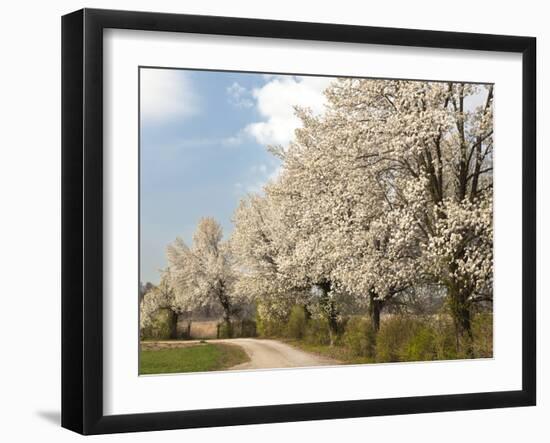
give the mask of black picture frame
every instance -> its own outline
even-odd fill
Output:
[[[536,58],[536,38],[372,27],[190,15],[85,9],[63,16],[62,21],[62,426],[83,434],[96,434],[343,418],[525,406],[535,405],[536,401]],[[289,404],[122,415],[103,415],[103,301],[102,296],[103,270],[103,30],[108,28],[324,41],[419,47],[511,52],[521,54],[523,70],[522,87],[522,222],[522,270],[517,270],[522,279],[522,390],[491,392],[298,404]]]

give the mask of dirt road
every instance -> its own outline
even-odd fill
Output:
[[[224,342],[241,346],[250,357],[250,361],[230,368],[232,370],[278,368],[303,367],[333,365],[341,363],[329,358],[316,355],[299,350],[291,346],[276,340],[259,339],[249,338],[238,338],[240,339],[216,340],[212,340],[212,342]]]
[[[229,370],[304,367],[335,365],[342,364],[339,361],[326,357],[313,354],[300,350],[282,342],[276,340],[247,338],[238,338],[234,339],[217,339],[207,340],[208,343],[224,343],[242,347],[249,357],[251,361],[229,368]],[[205,342],[198,340],[158,340],[160,341],[141,342],[142,349],[150,350],[169,349],[193,346]]]

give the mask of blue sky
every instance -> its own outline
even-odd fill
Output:
[[[265,149],[268,144],[287,144],[298,124],[293,112],[293,105],[307,106],[320,113],[324,105],[322,91],[330,80],[325,78],[282,76],[240,73],[142,68],[140,72],[141,122],[140,170],[141,202],[141,280],[157,283],[159,279],[159,270],[166,265],[165,246],[179,236],[190,245],[195,227],[201,217],[210,216],[221,222],[227,239],[232,230],[231,218],[240,198],[250,192],[260,192],[263,185],[278,173],[279,161]]]

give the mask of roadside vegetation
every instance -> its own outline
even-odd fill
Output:
[[[386,316],[381,319],[380,328],[377,334],[368,316],[351,316],[339,321],[336,337],[332,346],[330,340],[330,329],[327,322],[321,319],[308,319],[305,308],[296,306],[289,317],[280,321],[268,321],[260,322],[259,335],[265,338],[281,338],[290,344],[302,350],[338,360],[345,364],[355,364],[462,359],[469,358],[491,358],[493,353],[492,336],[493,319],[491,313],[481,312],[474,314],[472,323],[473,334],[471,347],[473,354],[467,354],[464,350],[470,348],[461,342],[462,338],[457,334],[451,316],[446,314],[432,315],[404,315],[399,313]]]

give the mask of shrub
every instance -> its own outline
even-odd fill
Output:
[[[257,329],[257,335],[261,337],[279,337],[284,335],[286,324],[284,321],[276,319],[268,319],[260,317],[257,317],[256,323]]]
[[[160,339],[160,340],[173,338],[175,334],[176,323],[177,319],[174,313],[169,309],[161,309],[153,316],[151,325],[142,329],[141,334],[142,338],[147,339]]]
[[[493,355],[493,315],[489,312],[482,312],[474,315],[472,322],[473,344],[473,349],[474,357],[479,358],[491,358]]]
[[[297,305],[292,308],[289,318],[287,326],[287,337],[297,339],[302,339],[306,333],[307,323],[307,319],[305,310],[303,306]]]
[[[234,330],[232,323],[228,322],[223,322],[218,324],[218,338],[232,338],[233,336],[233,328]]]
[[[491,358],[493,354],[493,317],[491,312],[482,312],[473,314],[471,320],[471,324],[473,339],[470,343],[469,338],[460,337],[450,316],[443,314],[439,315],[433,322],[433,326],[435,333],[436,355],[436,359],[441,360],[445,360],[461,358]],[[473,352],[469,355],[467,351],[470,346]]]
[[[396,362],[404,360],[405,349],[408,340],[411,334],[410,328],[411,324],[410,320],[400,316],[392,316],[384,319],[381,323],[380,329],[377,335],[376,348],[376,360],[380,362]]]
[[[318,319],[311,319],[308,321],[305,336],[305,341],[310,344],[319,345],[330,345],[330,336],[329,325],[327,320],[323,318]]]
[[[256,333],[258,336],[266,338],[271,337],[279,337],[284,336],[286,329],[286,315],[275,316],[266,314],[270,310],[262,309],[262,304],[257,304],[256,307],[255,319],[256,327]]]
[[[257,326],[255,321],[250,319],[244,319],[240,321],[240,326],[239,337],[255,337],[257,334]]]
[[[233,338],[256,337],[256,321],[249,319],[243,319],[241,320],[232,320],[230,327],[230,331],[228,331],[228,327],[225,323],[221,323],[217,326],[219,327],[218,333],[221,338]]]
[[[452,320],[449,315],[441,314],[433,318],[432,327],[434,331],[435,359],[440,360],[447,360],[459,358],[459,354],[457,350],[457,337],[455,328]]]
[[[437,338],[436,337],[437,333],[432,324],[432,320],[428,318],[395,316],[385,318],[381,325],[377,338],[376,347],[376,360],[380,362],[419,361],[424,361],[433,360],[438,358]]]
[[[363,357],[374,358],[376,349],[376,334],[372,326],[371,322],[367,319],[359,317],[352,317],[347,322],[342,339],[343,343],[351,352],[354,356]]]
[[[415,324],[410,337],[406,345],[406,352],[405,359],[408,361],[425,361],[434,360],[437,354],[436,350],[435,333],[432,327],[428,324]]]
[[[457,336],[455,327],[451,317],[443,313],[436,316],[407,318],[400,316],[386,318],[382,323],[377,339],[376,354],[376,360],[382,362],[412,361],[448,360],[467,357],[462,343],[457,343]],[[489,331],[493,324],[488,317],[479,317],[473,325],[474,333],[475,357],[486,355],[492,350],[492,338]]]

